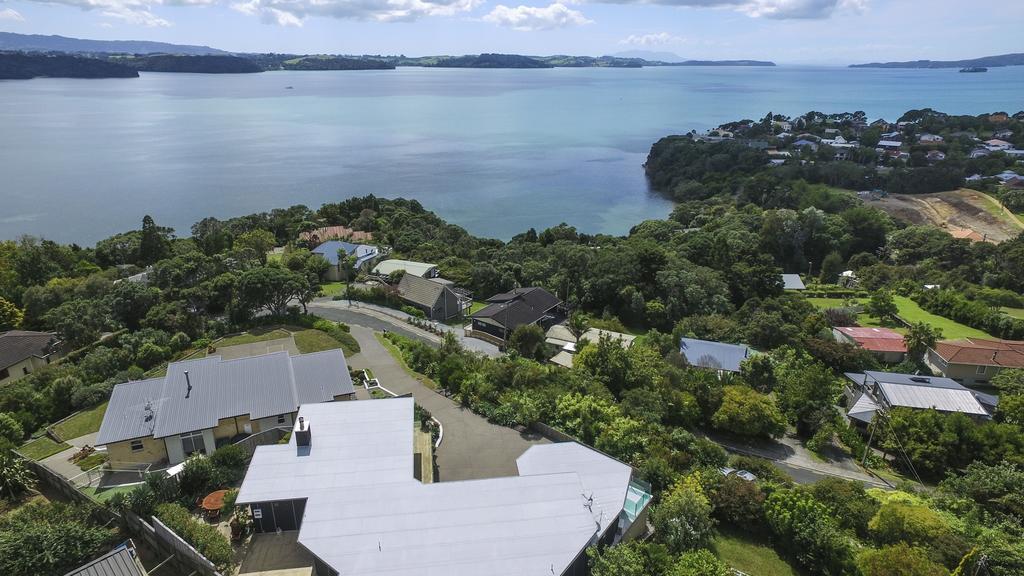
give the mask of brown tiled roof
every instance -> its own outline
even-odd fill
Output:
[[[300,233],[300,239],[305,241],[310,240],[317,242],[323,242],[329,240],[349,240],[356,243],[372,241],[372,233],[364,231],[357,231],[345,226],[329,226],[320,228],[310,231]]]
[[[948,363],[958,364],[995,366],[1011,368],[1024,368],[1024,341],[1018,341],[995,339],[965,338],[967,339],[949,340],[936,343],[934,350],[940,357]]]
[[[59,340],[56,333],[12,330],[0,333],[0,368],[6,368],[33,356],[44,357],[52,351],[54,345],[59,344]]]
[[[903,335],[890,329],[874,327],[838,327],[835,329],[845,334],[863,348],[870,351],[883,352],[907,352]]]

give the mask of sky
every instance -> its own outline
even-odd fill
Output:
[[[496,52],[542,55],[558,54],[601,55],[634,50],[669,52],[693,59],[755,59],[796,64],[834,64],[917,59],[959,59],[1024,51],[1024,42],[1016,31],[1024,20],[1024,0],[665,0],[0,0],[0,31],[59,35],[96,39],[145,40],[204,45],[236,52],[439,55]]]

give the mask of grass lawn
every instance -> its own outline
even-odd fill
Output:
[[[76,464],[81,470],[86,471],[102,464],[108,460],[107,454],[102,452],[96,452],[92,454],[76,463]]]
[[[324,296],[331,297],[345,293],[346,283],[342,282],[331,282],[327,283],[322,283],[321,288]]]
[[[54,426],[54,431],[59,438],[66,440],[75,438],[98,431],[102,422],[103,417],[107,408],[108,402],[105,402],[92,408],[84,410]]]
[[[713,547],[719,558],[733,568],[752,576],[797,576],[796,572],[791,565],[766,543],[753,536],[736,531],[723,530],[714,540]]]
[[[63,442],[59,443],[55,442],[47,436],[42,437],[25,444],[17,450],[26,457],[38,461],[63,451],[71,447],[69,444]]]
[[[401,350],[379,333],[374,333],[375,336],[382,346],[384,346],[409,376],[417,380],[432,390],[437,390],[438,386],[434,381],[424,375],[418,373],[411,369],[404,361]]]
[[[266,341],[289,337],[290,333],[285,330],[278,328],[271,329],[261,328],[237,335],[224,338],[214,343],[214,347],[218,348]]]
[[[1024,309],[1007,307],[1002,307],[1001,310],[1006,314],[1014,318],[1020,319],[1024,319]]]
[[[117,486],[103,489],[99,489],[92,487],[85,487],[81,489],[81,491],[101,502],[106,502],[117,494],[130,492],[131,490],[135,488],[135,485],[128,485],[126,486]]]
[[[477,312],[487,306],[488,304],[487,302],[477,301],[474,300],[472,303],[467,316]]]
[[[908,297],[902,296],[894,296],[894,301],[898,309],[899,316],[908,322],[926,322],[937,328],[942,329],[942,339],[951,339],[971,337],[982,338],[992,338],[988,334],[946,318],[925,311]],[[842,307],[846,305],[846,300],[837,298],[806,298],[809,302],[819,308]],[[863,326],[874,327],[883,326],[878,319],[865,314],[859,314],[858,323]],[[898,332],[905,333],[906,329],[901,326],[887,326]],[[854,299],[859,305],[867,302],[866,298]]]
[[[350,356],[358,352],[358,343],[354,350],[352,344],[335,338],[325,332],[314,329],[308,329],[295,332],[292,334],[298,349],[302,354],[342,348],[346,356]]]

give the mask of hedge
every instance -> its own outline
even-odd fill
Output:
[[[233,550],[227,537],[222,534],[214,527],[192,517],[188,510],[177,504],[162,504],[156,507],[156,517],[209,560],[221,571],[230,569],[233,564]]]

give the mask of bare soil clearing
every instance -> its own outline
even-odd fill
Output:
[[[916,224],[930,224],[944,229],[952,233],[958,229],[968,229],[989,242],[998,243],[1017,236],[1024,228],[1019,219],[1005,210],[989,196],[970,189],[960,189],[955,191],[927,194],[910,195],[896,194],[868,202],[895,217]]]

